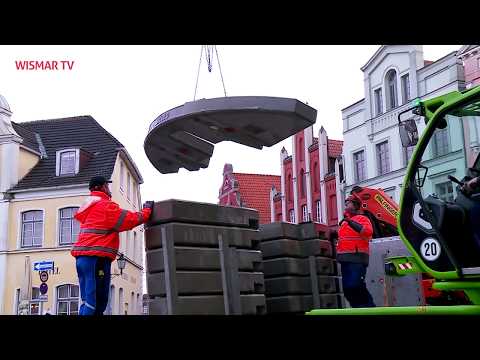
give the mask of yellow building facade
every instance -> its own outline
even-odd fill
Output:
[[[28,314],[44,314],[77,315],[81,303],[75,261],[69,252],[77,238],[79,225],[72,216],[89,194],[88,179],[93,175],[101,175],[111,179],[112,200],[116,202],[124,209],[138,212],[141,208],[140,185],[143,181],[139,172],[126,150],[91,117],[84,117],[15,124],[10,121],[11,112],[4,98],[0,98],[0,314],[18,314],[21,301],[28,293]],[[130,231],[121,233],[119,253],[125,254],[126,266],[121,275],[116,261],[112,262],[112,276],[109,301],[106,314],[142,314],[143,278],[143,227],[139,226]],[[35,262],[53,262],[53,269],[48,270],[47,290],[45,294],[40,293],[40,271],[34,271]],[[105,132],[104,137],[90,141],[87,135],[79,134],[79,138],[74,138],[77,127],[79,132],[88,132],[88,128],[95,132]],[[71,134],[59,142],[53,133],[50,139],[49,125],[53,131],[61,131],[62,126]]]

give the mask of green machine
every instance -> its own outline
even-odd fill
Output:
[[[435,279],[433,289],[444,291],[463,291],[471,304],[466,305],[358,308],[336,309],[313,309],[306,315],[465,315],[480,314],[480,193],[469,193],[463,190],[463,183],[480,175],[480,86],[461,92],[456,91],[424,101],[417,99],[413,102],[412,107],[398,115],[400,137],[404,148],[414,149],[408,165],[402,189],[399,214],[397,220],[399,235],[412,256],[387,258],[385,265],[386,274],[392,276],[403,276],[414,273],[426,273]],[[416,119],[423,116],[426,126],[419,139]]]

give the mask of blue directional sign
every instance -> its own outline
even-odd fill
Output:
[[[33,269],[35,271],[40,271],[53,270],[54,268],[54,261],[41,261],[37,262],[34,262]]]

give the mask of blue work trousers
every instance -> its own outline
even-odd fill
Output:
[[[341,262],[342,282],[344,295],[350,304],[352,308],[356,308],[375,307],[372,297],[366,286],[365,278],[367,269],[367,264],[348,262]]]
[[[79,311],[79,315],[102,315],[106,309],[108,302],[111,274],[111,260],[108,258],[93,256],[80,256],[76,258],[76,267],[79,280],[82,303]]]

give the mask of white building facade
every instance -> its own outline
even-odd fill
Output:
[[[422,45],[390,45],[380,47],[367,63],[363,66],[365,98],[343,109],[342,113],[344,141],[341,161],[344,165],[344,178],[339,180],[337,191],[337,199],[345,199],[354,185],[373,188],[381,188],[398,203],[400,195],[407,164],[413,149],[404,149],[401,144],[398,129],[398,114],[411,106],[412,100],[417,98],[428,99],[456,90],[465,90],[465,83],[462,63],[453,52],[434,62],[424,61]],[[445,184],[446,191],[451,191],[446,174],[444,178],[437,179],[438,184]],[[416,120],[419,133],[423,132],[425,125],[417,115]],[[343,209],[343,201],[339,201],[339,219]],[[409,117],[409,113],[402,115],[402,120]],[[448,137],[438,140],[448,142]]]

